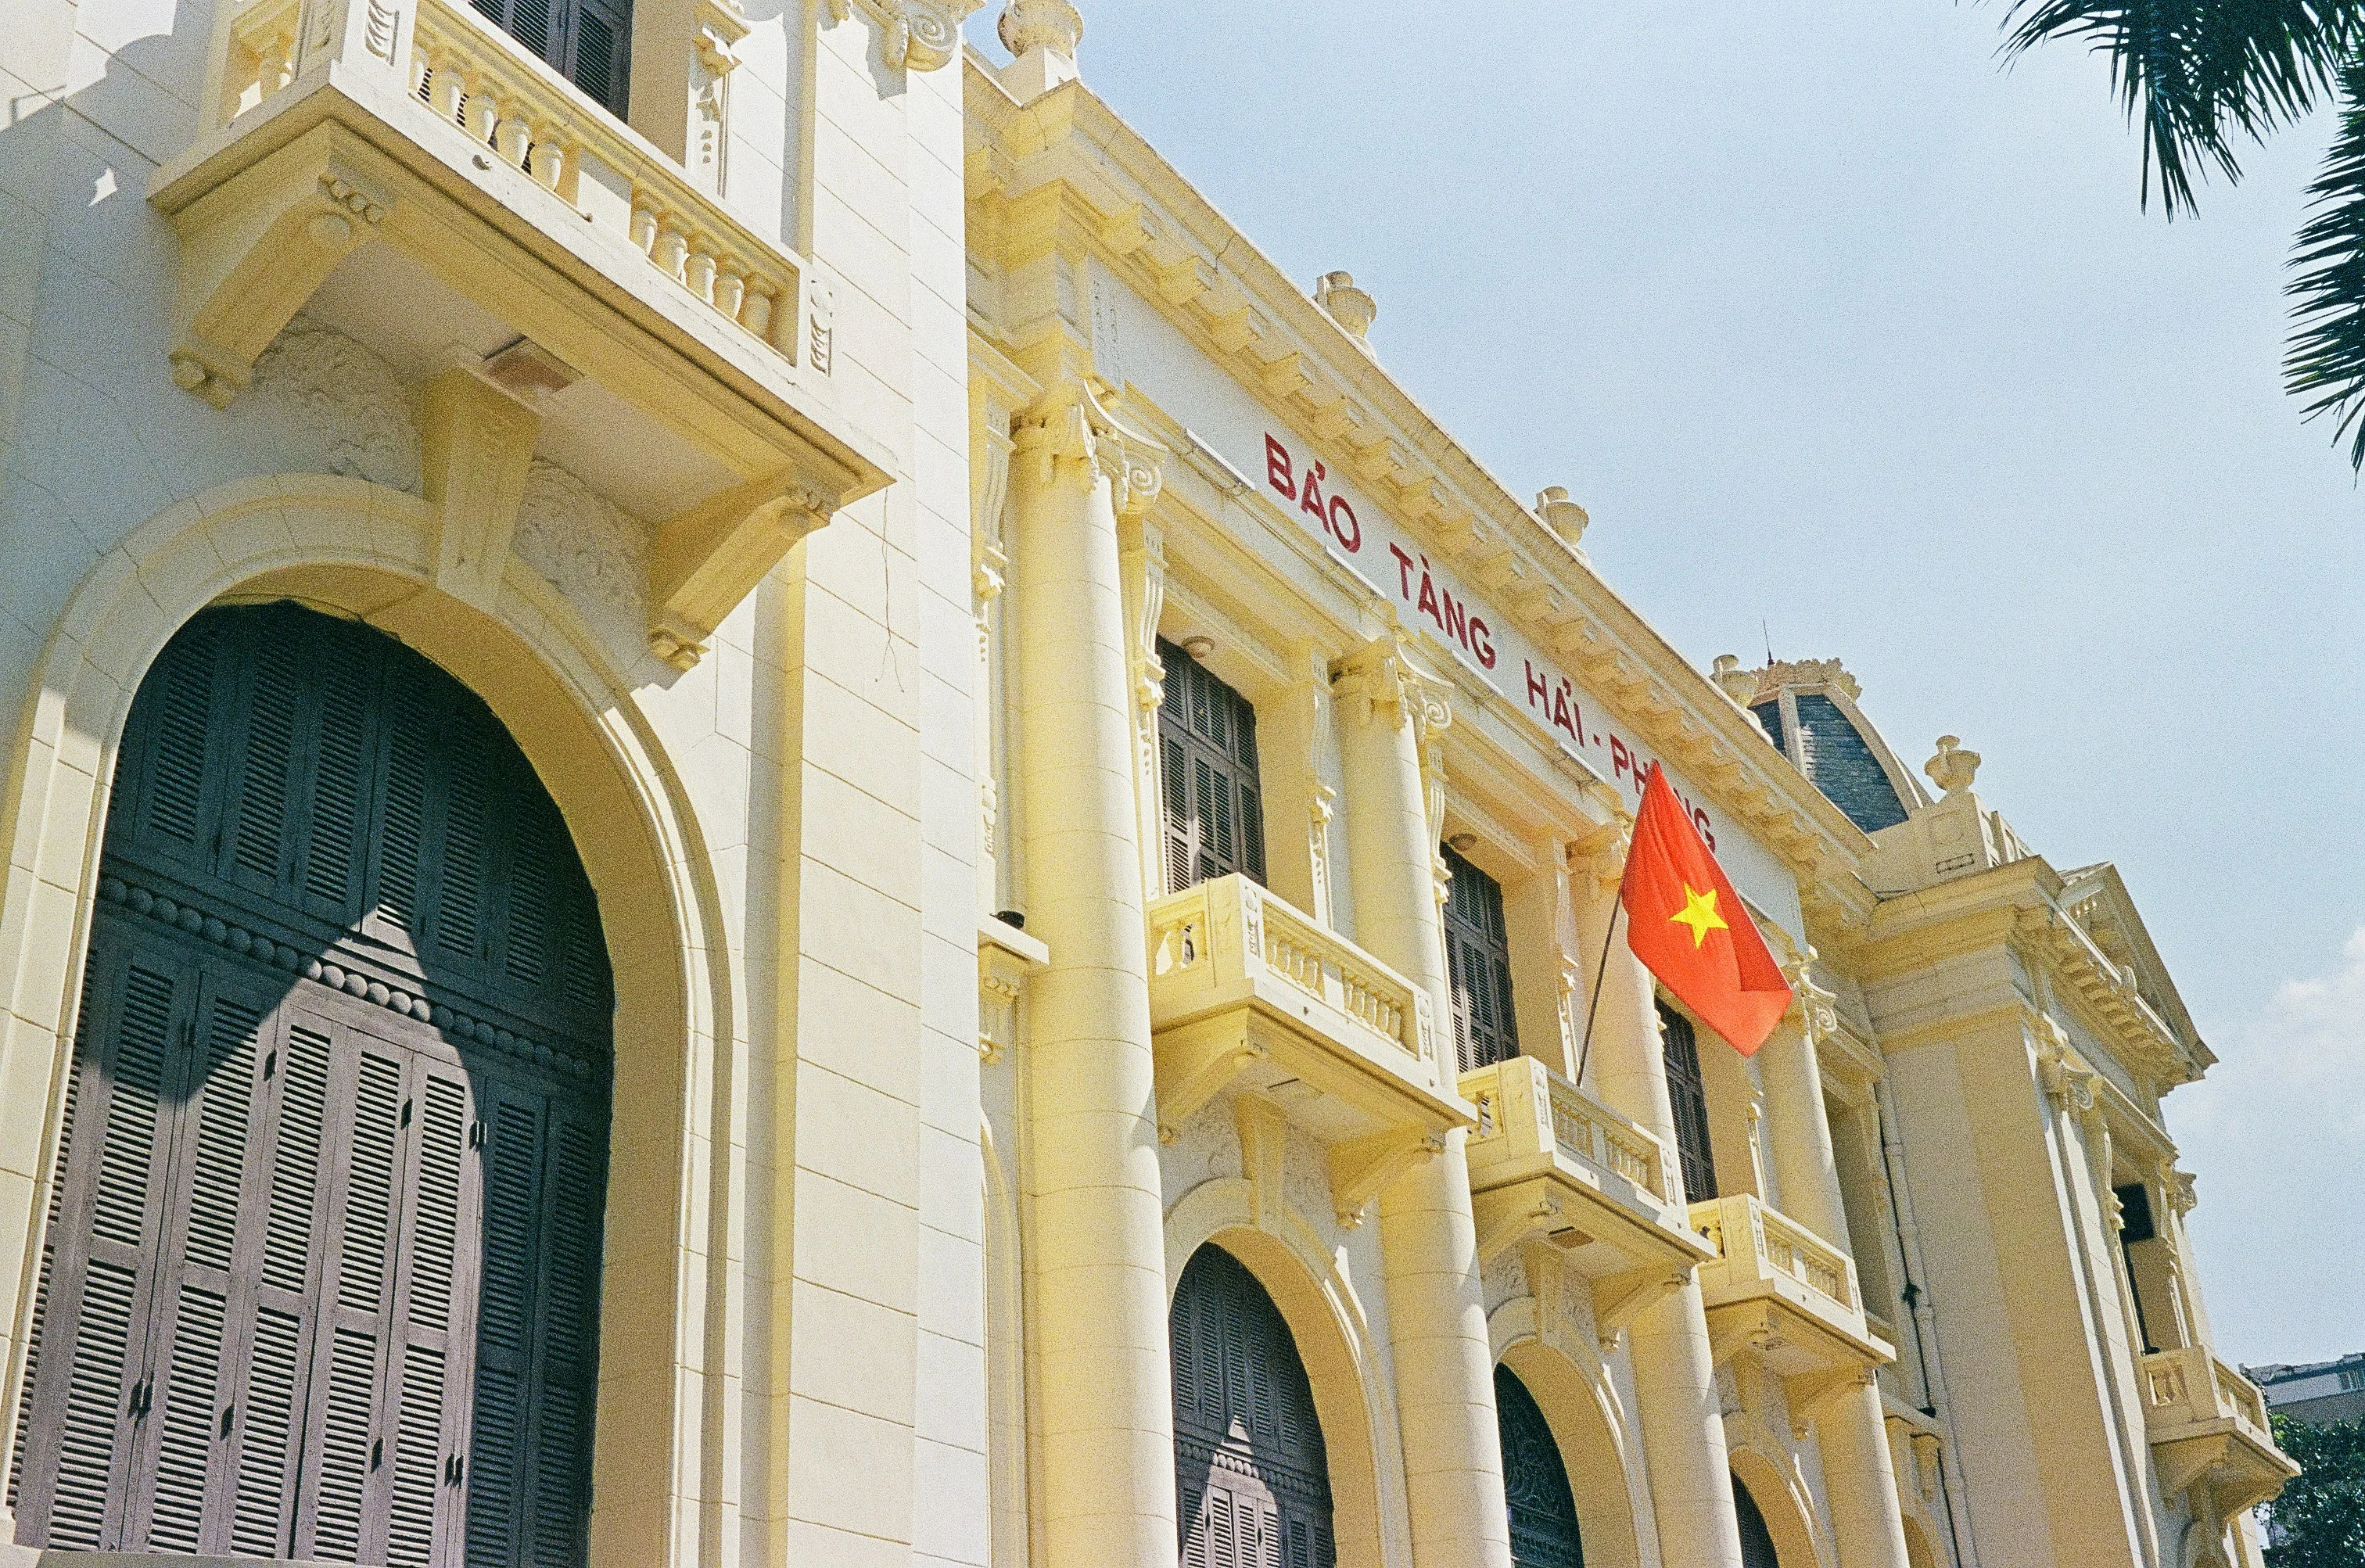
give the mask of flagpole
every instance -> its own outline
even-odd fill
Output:
[[[1588,1005],[1588,1010],[1575,1081],[1580,1090],[1584,1085],[1585,1070],[1589,1059],[1589,1048],[1608,958],[1615,937],[1615,929],[1623,909],[1622,892],[1627,871],[1631,868],[1631,853],[1621,871],[1617,891],[1613,898],[1612,912],[1605,929],[1605,938]]]

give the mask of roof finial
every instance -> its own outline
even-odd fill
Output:
[[[1938,737],[1936,754],[1924,764],[1924,771],[1949,798],[1971,788],[1982,759],[1978,753],[1961,749],[1959,738],[1950,734]]]
[[[1082,18],[1071,0],[1007,0],[997,25],[998,36],[1014,58],[1000,73],[1003,84],[1024,103],[1077,78],[1076,54],[1083,29]]]
[[[1351,274],[1344,271],[1336,271],[1323,274],[1318,280],[1315,293],[1315,300],[1339,325],[1360,342],[1367,339],[1369,330],[1376,315],[1376,304],[1370,294],[1355,286]]]

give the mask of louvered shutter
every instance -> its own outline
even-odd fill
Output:
[[[167,1093],[191,1017],[194,985],[185,963],[170,944],[101,928],[93,937],[74,1063],[73,1119],[58,1170],[57,1230],[78,1243],[57,1253],[42,1318],[64,1331],[46,1339],[31,1389],[28,1442],[40,1458],[21,1473],[20,1531],[54,1547],[112,1551],[122,1543],[134,1468],[132,1452],[150,1403],[144,1328],[153,1309],[174,1126]]]
[[[169,1082],[178,1133],[170,1173],[153,1312],[142,1337],[151,1350],[150,1409],[134,1452],[127,1549],[189,1552],[220,1549],[236,1485],[232,1435],[247,1321],[252,1315],[253,1226],[242,1223],[262,1200],[263,1174],[254,1169],[271,1044],[266,1036],[275,998],[244,977],[215,973],[204,978],[189,1047],[180,1053]]]
[[[482,703],[383,634],[286,605],[206,611],[167,644],[135,700],[109,810],[102,885],[43,1241],[9,1495],[28,1543],[427,1566],[479,1560],[571,1565],[586,1556],[605,1168],[611,983],[596,902],[562,821],[522,756]],[[470,1416],[478,1400],[497,1409],[488,1443],[510,1456],[490,1479],[513,1503],[481,1550],[468,1542]],[[488,1226],[485,1141],[522,1119],[529,1137],[502,1166],[504,1223]],[[479,1269],[492,1269],[504,1329],[478,1335]],[[478,1388],[479,1338],[509,1347]]]
[[[1158,712],[1169,892],[1237,872],[1261,883],[1267,871],[1252,704],[1174,644],[1160,642],[1159,653],[1165,670],[1165,696]]]
[[[1175,1442],[1182,1562],[1209,1568],[1273,1568],[1277,1564],[1336,1568],[1327,1457],[1307,1381],[1288,1327],[1264,1290],[1237,1260],[1212,1245],[1193,1255],[1177,1287],[1170,1328],[1174,1358]]]
[[[532,52],[544,60],[588,95],[622,119],[626,113],[631,19],[630,0],[473,0],[473,5]]]
[[[1492,878],[1448,846],[1440,848],[1450,873],[1444,922],[1459,1067],[1464,1072],[1519,1054],[1511,984],[1508,935],[1500,887]]]
[[[1689,1018],[1662,1002],[1657,1003],[1665,1072],[1678,1147],[1679,1163],[1687,1201],[1695,1203],[1719,1195],[1711,1143],[1705,1083],[1699,1065],[1695,1031]]]

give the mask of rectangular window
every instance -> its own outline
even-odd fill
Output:
[[[2365,1390],[2365,1365],[2342,1367],[2337,1373],[2339,1390],[2343,1392],[2353,1392]]]
[[[1454,1032],[1460,1070],[1464,1072],[1519,1055],[1513,1010],[1508,937],[1500,887],[1493,879],[1447,846],[1441,850],[1451,874],[1445,913],[1445,934],[1452,994]]]
[[[1698,1053],[1695,1030],[1690,1019],[1662,1002],[1658,1003],[1665,1070],[1678,1146],[1679,1160],[1686,1199],[1692,1204],[1719,1195],[1711,1147],[1706,1088]]]
[[[1181,647],[1160,640],[1157,650],[1164,669],[1164,692],[1158,724],[1162,779],[1167,891],[1171,892],[1239,872],[1261,884],[1266,875],[1253,705],[1208,671]]]

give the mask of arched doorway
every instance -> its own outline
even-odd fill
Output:
[[[1767,1522],[1746,1485],[1737,1474],[1731,1479],[1738,1522],[1743,1568],[1782,1568]]]
[[[197,1551],[423,1565],[578,1562],[585,1551],[611,1068],[612,984],[592,890],[550,797],[490,711],[451,677],[385,634],[286,604],[201,612],[162,652],[135,700],[117,766],[9,1487],[23,1542],[99,1550]]]
[[[1565,1462],[1541,1408],[1519,1377],[1506,1366],[1496,1365],[1495,1385],[1515,1568],[1582,1568],[1583,1560],[1579,1521]]]
[[[1335,1568],[1336,1555],[1328,1460],[1309,1383],[1289,1327],[1268,1294],[1243,1264],[1213,1244],[1201,1247],[1184,1269],[1171,1311],[1181,1563],[1194,1568]]]

